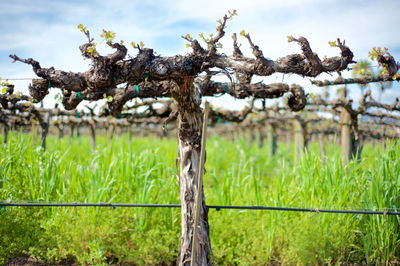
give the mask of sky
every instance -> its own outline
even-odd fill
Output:
[[[0,44],[0,77],[14,83],[18,91],[28,93],[28,80],[10,80],[14,78],[34,78],[35,75],[30,66],[19,62],[13,63],[8,54],[15,54],[22,58],[32,58],[40,62],[42,67],[53,67],[66,71],[83,72],[89,69],[89,61],[82,58],[78,47],[88,40],[76,27],[80,24],[86,26],[99,45],[98,51],[105,54],[112,52],[101,40],[100,35],[103,29],[110,30],[116,33],[116,41],[124,40],[127,45],[132,41],[144,43],[148,47],[163,56],[183,55],[190,52],[181,36],[188,34],[196,38],[201,33],[207,34],[214,33],[219,19],[230,10],[236,9],[238,14],[227,25],[225,37],[221,41],[223,47],[222,52],[228,55],[232,54],[232,33],[244,30],[250,34],[254,43],[258,45],[266,57],[273,59],[295,53],[301,52],[297,43],[287,43],[287,35],[307,37],[312,49],[321,57],[339,55],[339,49],[330,47],[328,42],[339,38],[345,41],[355,55],[355,60],[367,59],[368,53],[374,46],[387,47],[396,60],[400,59],[399,17],[400,1],[395,0],[331,1],[298,0],[240,1],[129,1],[115,0],[85,1],[15,0],[11,1],[0,0],[0,30],[2,38]],[[322,89],[311,86],[309,78],[303,78],[296,75],[275,74],[269,77],[254,78],[254,81],[296,83],[304,86],[307,92],[319,93]],[[242,108],[247,102],[233,99],[228,95],[211,100],[213,104],[229,109]],[[400,95],[400,86],[395,84],[382,95],[382,101],[391,102]],[[246,40],[242,37],[238,39],[245,55],[251,57],[251,51]],[[357,99],[361,93],[357,85],[348,86],[351,98]],[[46,99],[46,105],[54,104],[55,90]],[[321,74],[318,79],[335,79],[335,75]],[[372,93],[378,98],[376,86],[371,84]],[[130,46],[128,54],[134,56],[137,52]],[[216,77],[216,80],[227,81],[225,77]],[[348,71],[342,75],[350,77],[352,72]],[[336,89],[332,86],[331,95],[335,95]]]

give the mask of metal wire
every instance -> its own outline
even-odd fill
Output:
[[[400,212],[396,211],[382,211],[360,210],[335,210],[329,209],[307,208],[299,208],[279,207],[257,206],[235,206],[213,205],[207,205],[206,207],[209,209],[216,209],[218,212],[222,209],[251,210],[259,210],[282,211],[303,212],[326,213],[356,214],[371,215],[400,215]],[[0,203],[0,207],[109,207],[113,208],[122,207],[128,207],[151,208],[179,208],[182,206],[179,204],[142,204],[120,203],[44,203],[34,202],[28,203]]]
[[[29,202],[22,202],[18,203],[0,203],[0,207],[36,207],[110,207],[114,208],[119,207],[137,207],[158,208],[181,208],[180,204],[140,204],[118,203],[80,203],[76,202],[70,203],[49,203]]]

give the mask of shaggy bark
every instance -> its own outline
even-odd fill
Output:
[[[391,55],[387,54],[388,55],[379,55],[377,58],[377,63],[383,67],[383,74],[376,75],[372,75],[372,74],[357,78],[343,78],[340,74],[337,79],[332,81],[326,80],[323,81],[319,80],[311,80],[312,84],[319,86],[341,85],[348,84],[364,84],[376,82],[385,82],[398,81],[400,80],[400,76],[398,72],[400,68],[400,64],[395,61]]]
[[[125,60],[127,50],[124,45],[116,43],[106,43],[116,51],[106,57],[90,50],[93,44],[88,31],[84,31],[90,41],[80,47],[83,57],[91,60],[93,66],[85,73],[75,73],[41,67],[38,61],[31,59],[22,59],[15,55],[9,55],[15,61],[20,61],[31,65],[33,70],[40,79],[33,80],[29,92],[38,103],[48,94],[49,88],[61,88],[64,108],[68,110],[74,109],[83,99],[92,101],[111,96],[109,107],[114,117],[120,114],[124,104],[129,100],[138,97],[166,97],[171,96],[176,100],[178,108],[178,139],[181,170],[180,177],[180,191],[182,206],[182,235],[178,264],[185,265],[189,263],[191,241],[194,192],[197,185],[195,181],[199,167],[201,111],[199,106],[202,95],[214,95],[222,89],[218,86],[212,87],[209,92],[206,88],[209,83],[192,86],[193,80],[202,72],[211,73],[211,68],[218,68],[224,71],[231,71],[240,83],[249,89],[224,84],[223,90],[241,99],[249,96],[267,98],[281,97],[287,91],[293,93],[288,102],[291,109],[297,111],[303,109],[306,103],[304,92],[299,86],[281,86],[277,89],[265,88],[265,85],[248,85],[254,75],[267,76],[277,73],[292,73],[304,76],[314,77],[324,72],[343,71],[352,62],[353,54],[347,46],[338,39],[339,56],[328,58],[321,60],[312,50],[307,40],[302,37],[291,39],[300,45],[302,54],[294,54],[273,60],[267,59],[257,45],[252,42],[249,34],[244,35],[251,47],[255,58],[244,57],[239,48],[234,33],[233,38],[234,53],[230,56],[218,53],[217,43],[225,35],[224,28],[229,17],[225,15],[217,28],[217,34],[207,41],[207,49],[202,48],[198,41],[188,37],[183,37],[189,42],[193,52],[185,56],[160,57],[153,54],[153,49],[137,47],[139,51],[136,56]],[[195,261],[199,265],[211,265],[211,247],[209,239],[207,212],[203,198],[201,210],[198,256]],[[127,83],[126,88],[117,88],[117,85]]]
[[[312,84],[320,87],[327,86],[335,85],[356,84],[365,84],[377,82],[385,82],[400,81],[400,74],[399,76],[391,77],[387,75],[378,75],[374,76],[370,75],[368,75],[361,78],[344,78],[341,76],[334,80],[312,80],[311,82]]]
[[[194,90],[187,90],[183,87],[191,85],[186,83],[177,85],[173,95],[178,107],[178,122],[177,126],[178,132],[178,150],[180,165],[180,174],[179,179],[181,206],[182,234],[180,240],[180,246],[177,265],[190,265],[192,244],[195,200],[197,186],[203,186],[203,184],[197,184],[197,178],[199,170],[201,143],[202,110],[200,109],[201,97],[197,97],[201,94],[201,84],[197,83],[193,84]],[[204,195],[204,190],[202,189],[199,217],[198,239],[196,248],[197,254],[194,265],[212,265],[212,260],[211,245],[209,236],[208,213],[205,202]]]
[[[92,60],[92,68],[84,73],[67,72],[51,68],[42,68],[39,62],[30,58],[22,59],[15,55],[9,55],[12,59],[32,65],[34,72],[44,80],[34,80],[30,88],[30,92],[34,99],[41,101],[48,93],[50,87],[62,88],[65,109],[74,109],[82,99],[94,100],[113,95],[113,102],[116,106],[115,113],[126,102],[126,98],[141,97],[157,97],[168,96],[168,89],[171,81],[183,81],[188,77],[194,77],[206,70],[216,67],[222,69],[232,69],[240,83],[249,83],[253,75],[268,76],[274,73],[293,73],[305,76],[315,77],[321,73],[339,71],[346,69],[349,63],[353,63],[353,55],[349,48],[339,41],[338,47],[341,51],[341,56],[331,57],[321,61],[317,54],[313,52],[307,40],[302,37],[293,40],[301,45],[302,54],[289,55],[275,61],[265,58],[261,50],[251,40],[249,34],[245,36],[248,40],[256,58],[247,58],[242,55],[236,42],[236,35],[234,39],[235,53],[231,56],[216,53],[218,40],[224,36],[225,21],[218,28],[218,35],[208,42],[208,50],[204,50],[196,40],[189,40],[194,51],[186,56],[161,57],[155,56],[152,49],[139,49],[138,55],[131,59],[123,60],[126,54],[126,49],[122,44],[109,45],[117,50],[114,54],[103,56],[88,53],[91,46],[90,42],[80,47],[83,56]],[[127,81],[129,85],[122,94],[117,92],[116,86]],[[264,98],[271,97],[265,94]]]

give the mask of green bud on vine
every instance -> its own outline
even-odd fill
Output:
[[[115,37],[116,37],[116,33],[111,31],[107,31],[103,29],[101,35],[100,33],[100,37],[101,37],[108,43],[112,43]]]
[[[231,21],[233,17],[233,16],[237,15],[237,10],[234,9],[232,12],[228,10],[228,14],[230,15],[228,17]]]
[[[331,47],[337,47],[338,46],[336,42],[336,41],[337,40],[328,42]]]
[[[374,60],[380,55],[385,55],[385,54],[389,56],[391,56],[389,52],[388,53],[388,48],[384,48],[382,51],[381,47],[373,47],[373,49],[368,53],[368,57],[372,60]]]
[[[92,45],[87,48],[89,49],[86,51],[92,55],[96,54],[97,50],[96,52],[96,43],[92,43]]]

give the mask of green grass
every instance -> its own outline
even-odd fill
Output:
[[[288,144],[280,143],[275,157],[267,158],[268,147],[258,148],[256,143],[249,144],[244,138],[234,142],[218,137],[211,137],[207,143],[207,172],[204,176],[206,204],[328,208],[395,208],[400,206],[400,147],[388,142],[386,151],[381,147],[365,146],[361,163],[352,162],[343,168],[340,162],[340,149],[334,144],[328,145],[326,163],[320,161],[318,144],[312,144],[297,166],[293,166],[293,156]],[[176,139],[142,138],[129,140],[129,136],[120,136],[111,141],[99,136],[96,152],[92,154],[88,137],[59,139],[50,135],[47,144],[48,149],[45,153],[30,143],[32,137],[12,132],[7,144],[0,144],[0,200],[8,201],[162,203],[179,203],[179,193],[176,177],[175,161],[177,154]],[[176,259],[180,232],[180,209],[110,208],[37,208],[7,207],[0,209],[0,264],[13,257],[30,256],[51,264],[63,262],[76,262],[82,264],[132,263],[143,265],[172,262]],[[270,263],[297,264],[310,264],[363,263],[378,264],[399,263],[400,251],[399,234],[399,218],[394,216],[378,216],[233,210],[210,211],[209,216],[211,238],[214,258],[217,265],[261,265]]]

